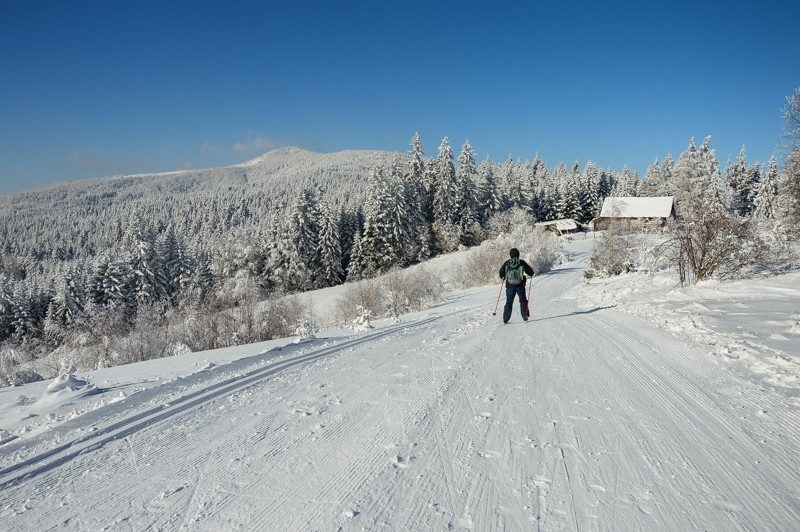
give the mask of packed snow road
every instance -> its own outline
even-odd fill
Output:
[[[320,338],[298,346],[279,360],[255,358],[251,368],[222,376],[211,371],[178,394],[173,387],[161,392],[167,415],[158,407],[158,387],[139,406],[113,404],[86,417],[84,430],[101,437],[62,435],[56,442],[14,446],[17,465],[6,453],[0,473],[0,516],[5,530],[338,530],[797,530],[800,523],[800,416],[778,391],[741,379],[709,357],[707,350],[684,342],[612,306],[585,307],[567,294],[581,279],[585,254],[575,261],[534,280],[530,322],[522,323],[516,308],[509,326],[493,315],[497,286],[463,292],[430,311],[406,317],[400,324],[355,336],[353,341]]]

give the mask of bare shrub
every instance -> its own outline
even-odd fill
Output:
[[[0,386],[16,386],[42,380],[42,376],[35,371],[24,367],[23,364],[26,358],[24,354],[8,345],[5,345],[0,348]]]
[[[262,318],[262,323],[270,323],[273,329],[269,329],[269,338],[275,338],[295,335],[299,329],[313,329],[310,306],[304,304],[299,296],[290,296],[271,301],[266,315],[268,319],[266,321]]]
[[[692,284],[714,277],[721,279],[730,278],[740,273],[745,267],[764,262],[766,251],[763,240],[758,238],[754,231],[754,224],[722,208],[711,205],[702,205],[698,199],[699,208],[692,209],[693,215],[685,219],[674,220],[668,224],[668,239],[655,250],[656,255],[665,257],[667,261],[677,269],[681,285]]]
[[[532,240],[526,241],[527,247],[524,251],[528,261],[535,273],[537,275],[551,271],[554,266],[567,261],[567,255],[564,249],[561,238],[549,232],[534,232]]]
[[[465,287],[483,286],[500,282],[499,270],[504,261],[509,258],[509,250],[514,247],[520,250],[521,258],[530,264],[536,275],[549,271],[557,264],[563,261],[566,257],[561,240],[555,235],[534,230],[531,226],[521,225],[513,228],[510,234],[504,233],[492,240],[487,240],[477,247],[469,250],[459,273]]]
[[[387,311],[390,316],[397,317],[402,314],[423,309],[440,299],[444,290],[442,281],[438,276],[421,266],[405,270],[394,269],[381,278],[386,298]]]
[[[133,329],[129,335],[120,338],[112,343],[112,349],[117,359],[113,365],[124,364],[162,358],[169,353],[170,341],[168,332],[164,326],[164,309],[157,305],[139,305]]]
[[[630,230],[626,222],[611,222],[602,238],[594,242],[592,253],[589,260],[589,266],[583,275],[588,279],[599,277],[607,277],[632,271],[635,267],[632,255],[631,235]]]
[[[358,307],[368,310],[373,316],[382,315],[383,309],[385,304],[384,297],[381,292],[381,287],[378,279],[370,279],[353,283],[348,283],[343,296],[336,302],[335,311],[338,321],[345,323],[349,323],[359,315]]]
[[[515,228],[525,228],[529,230],[534,227],[535,219],[533,215],[528,211],[518,208],[514,208],[497,213],[490,218],[487,224],[489,233],[495,235],[513,232]]]
[[[486,241],[479,246],[469,251],[461,268],[459,276],[465,287],[483,286],[495,282],[499,282],[498,276],[499,268],[508,252],[507,248],[504,252],[493,239],[492,241]]]

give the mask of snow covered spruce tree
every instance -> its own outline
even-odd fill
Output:
[[[779,193],[778,188],[778,173],[775,155],[773,155],[770,160],[767,172],[759,186],[754,202],[754,216],[759,220],[771,220],[777,218],[778,210]]]
[[[462,150],[458,158],[459,166],[456,173],[456,192],[454,208],[455,219],[459,244],[466,246],[471,246],[480,242],[480,229],[477,212],[477,194],[475,184],[477,177],[477,167],[471,145],[467,139],[462,147]]]
[[[344,275],[342,264],[342,253],[339,235],[338,220],[334,216],[327,201],[321,200],[319,204],[319,223],[320,227],[316,253],[319,258],[319,270],[314,279],[314,287],[321,288],[338,285],[343,281]]]
[[[157,251],[161,255],[166,279],[166,296],[170,304],[176,305],[181,296],[190,285],[195,266],[183,239],[179,237],[171,224],[157,242]]]
[[[665,196],[664,192],[665,186],[663,174],[658,159],[655,159],[648,168],[643,179],[640,184],[639,189],[639,195],[643,197],[654,197]]]
[[[132,274],[132,296],[137,307],[156,304],[168,300],[167,280],[164,265],[156,249],[152,231],[144,226],[138,218],[133,218],[126,236],[126,247],[129,251],[128,260]]]
[[[781,210],[787,223],[787,228],[796,234],[800,234],[800,87],[795,89],[792,95],[788,96],[784,111],[786,122],[784,131],[785,147],[788,153],[783,174],[780,181],[781,195]]]
[[[726,178],[725,181],[730,191],[732,202],[731,208],[741,216],[747,216],[751,215],[754,209],[754,202],[759,186],[759,174],[756,168],[748,168],[746,161],[746,150],[744,144],[735,162],[727,166],[725,174]]]
[[[431,226],[432,220],[432,198],[430,194],[430,190],[426,185],[426,166],[424,158],[424,153],[418,132],[412,139],[406,190],[407,198],[407,209],[410,219],[413,248],[413,262],[420,262],[430,258],[434,255],[433,244],[433,235]]]
[[[83,318],[85,306],[85,299],[79,274],[74,271],[67,271],[58,280],[55,287],[55,294],[48,308],[44,326],[45,338],[51,345],[56,347],[62,344],[73,331],[73,327]]]
[[[482,225],[486,226],[487,222],[494,216],[506,209],[506,202],[496,178],[494,171],[494,166],[488,154],[486,158],[477,168],[478,175],[477,182],[477,198],[478,204],[482,206],[478,214],[479,220]]]
[[[719,166],[714,151],[710,147],[710,136],[707,136],[699,150],[696,146],[694,137],[691,138],[689,146],[681,155],[676,166],[675,181],[675,203],[676,215],[691,219],[694,214],[691,209],[701,207],[710,202],[715,204],[720,203],[726,206],[725,195],[720,185],[720,175]],[[703,203],[697,203],[696,198],[704,198]]]
[[[786,227],[796,235],[800,235],[800,146],[794,148],[792,152],[787,159],[785,167],[780,181],[781,195],[781,210],[786,223]]]
[[[446,253],[456,249],[458,245],[458,231],[454,219],[457,188],[456,174],[453,151],[449,144],[449,139],[444,137],[439,147],[438,156],[435,162],[435,180],[433,184],[433,228],[435,240],[435,250],[439,253]]]
[[[583,211],[583,219],[579,221],[586,224],[599,215],[602,208],[603,199],[600,195],[599,185],[600,173],[595,163],[590,160],[586,165],[583,172],[582,178],[585,190],[585,205]]]
[[[1,342],[11,337],[13,330],[12,325],[14,317],[14,310],[13,289],[9,278],[4,272],[0,272],[0,342]]]
[[[301,292],[313,288],[314,273],[311,265],[320,264],[316,260],[319,231],[319,215],[315,197],[310,190],[304,188],[298,192],[284,220],[280,222],[276,230],[274,246],[269,260],[271,280],[277,288],[287,293]]]
[[[354,243],[354,253],[356,244],[360,249],[361,255],[358,259],[360,263],[359,277],[370,278],[387,271],[399,262],[400,255],[399,250],[392,248],[393,237],[392,196],[393,190],[383,168],[376,168],[372,173],[369,179],[364,212],[364,230],[358,242]]]

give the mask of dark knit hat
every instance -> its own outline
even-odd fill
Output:
[[[519,258],[520,254],[518,249],[516,248],[512,248],[510,251],[510,257],[513,258]]]

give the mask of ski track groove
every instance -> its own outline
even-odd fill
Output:
[[[670,530],[779,528],[800,520],[796,466],[800,420],[794,411],[778,408],[781,396],[756,385],[722,388],[731,379],[725,364],[663,331],[647,332],[648,345],[637,328],[649,326],[615,309],[576,315],[573,302],[559,299],[575,268],[534,280],[530,323],[508,327],[483,314],[465,322],[458,314],[486,309],[478,304],[433,317],[420,345],[412,335],[416,321],[334,351],[332,356],[306,361],[273,376],[268,387],[261,380],[206,401],[203,416],[178,415],[102,445],[102,464],[89,455],[77,455],[63,465],[71,490],[104,502],[104,523],[94,522],[91,513],[64,517],[57,503],[39,515],[54,528],[70,528],[322,530],[378,529],[453,530]],[[64,485],[61,475],[45,473],[27,494],[24,480],[6,485],[16,508]],[[165,477],[158,466],[162,448],[183,465]],[[126,478],[106,491],[101,477],[109,468]],[[779,415],[781,434],[772,434],[758,416]],[[217,438],[219,446],[193,450],[197,438]],[[396,354],[375,359],[371,354],[391,341]],[[742,410],[741,420],[732,416],[729,402]],[[139,450],[138,440],[150,441],[150,448]],[[371,382],[371,374],[392,376]],[[326,383],[315,380],[315,373],[326,375]],[[61,498],[69,509],[70,493]],[[234,430],[241,421],[247,433]]]
[[[44,473],[46,478],[44,478],[38,489],[44,489],[48,490],[53,489],[62,484],[62,480],[59,475],[46,475],[46,473],[53,470],[58,467],[62,469],[65,465],[69,471],[78,470],[82,464],[84,456],[83,455],[88,449],[84,449],[77,453],[68,460],[54,464],[46,464],[39,473]],[[141,427],[136,426],[137,430],[131,431],[125,436],[132,439],[127,440],[125,452],[128,456],[123,459],[121,467],[116,470],[128,476],[136,477],[137,473],[132,472],[137,468],[130,466],[130,453],[135,451],[135,436],[137,432],[149,432],[153,430],[158,426],[163,424],[163,420],[156,423]],[[388,331],[384,330],[380,330],[368,336],[378,336],[379,339],[384,336],[392,334],[407,328],[421,325],[428,322],[438,317],[434,317],[417,322],[408,323]],[[126,440],[115,439],[106,437],[106,441],[102,441],[102,444],[92,443],[88,448],[90,452],[94,452],[98,449],[102,448],[106,448],[112,451],[112,459],[115,446],[119,446],[120,441],[125,442]],[[161,437],[163,444],[171,447],[178,446],[178,442],[185,436],[174,430],[167,430],[166,437]],[[247,382],[247,383],[232,390],[227,390],[223,393],[230,395],[234,395],[254,385],[254,382]],[[32,478],[26,473],[22,478],[10,481],[6,478],[6,487],[13,486],[20,482],[24,484]],[[339,345],[332,348],[328,346],[319,349],[325,352],[324,356],[341,352],[345,349]],[[310,363],[305,360],[298,362],[292,363],[296,358],[306,356],[302,354],[288,361],[289,365],[280,369],[283,371],[299,364],[302,365]],[[25,495],[24,490],[20,490],[23,500],[18,499],[13,497],[9,499],[8,505],[12,506],[18,506],[24,502]],[[210,405],[222,400],[223,394],[220,394],[207,398],[204,404]],[[174,415],[182,415],[194,409],[192,408],[187,408],[179,411]],[[364,337],[356,338],[356,346],[363,344],[365,342]],[[137,413],[130,416],[136,421],[142,418],[141,413]],[[158,480],[158,477],[142,478],[145,485],[150,480]],[[53,452],[45,452],[43,455],[45,460],[51,456],[53,456]],[[217,449],[213,452],[220,454],[224,453],[224,449]],[[27,462],[35,465],[37,461],[29,458]],[[127,507],[126,501],[120,501],[118,505]],[[191,442],[186,441],[187,448],[191,448]],[[125,420],[115,424],[118,425],[125,425]],[[144,475],[141,469],[137,475]],[[285,364],[287,361],[282,361],[278,364]],[[105,499],[108,503],[108,497],[100,497]],[[101,433],[99,436],[108,436]],[[197,393],[191,393],[193,397]],[[70,448],[67,444],[64,448]],[[198,419],[197,423],[203,422]],[[111,502],[112,506],[117,505]],[[374,337],[371,341],[376,341]],[[349,344],[353,342],[343,342]],[[126,458],[129,462],[124,462]],[[189,420],[188,424],[193,423]],[[292,434],[289,430],[288,434]]]
[[[669,367],[669,378],[664,378],[663,362],[658,360],[654,350],[640,348],[637,340],[612,323],[602,323],[603,328],[613,327],[617,329],[614,335],[599,336],[611,352],[625,352],[632,362],[626,366],[630,382],[650,391],[654,400],[658,400],[658,406],[668,412],[666,420],[690,419],[691,423],[685,428],[699,434],[696,439],[707,440],[707,436],[722,432],[729,435],[730,445],[739,446],[745,442],[735,437],[738,433],[735,427],[723,417],[716,415],[713,408],[714,398],[705,390],[696,388],[695,382],[702,382],[702,379],[688,379],[681,373],[675,373],[675,366]],[[708,455],[715,468],[725,472],[726,476],[737,483],[726,491],[736,498],[736,506],[756,513],[761,522],[770,522],[769,511],[765,512],[760,504],[752,507],[753,497],[742,500],[741,495],[749,493],[749,486],[740,475],[736,475],[727,456],[717,453]],[[674,451],[652,447],[640,449],[640,456],[651,464],[669,460]],[[686,361],[693,355],[697,357],[697,351],[692,352],[682,343],[666,340],[673,343],[674,349],[665,351],[677,354],[677,358]],[[686,480],[690,486],[699,479],[704,482],[702,493],[713,494],[714,490],[709,484],[706,475],[699,472]],[[741,457],[760,456],[766,461],[766,457],[755,445],[747,445],[745,449],[736,449]],[[643,424],[634,422],[627,425],[631,428],[636,427],[637,439],[641,442],[655,441],[647,436],[651,429],[643,432],[637,429]],[[694,378],[705,372],[713,373],[713,367],[708,363],[691,360],[703,369],[694,369]],[[699,431],[700,426],[710,421],[716,425],[712,428],[706,427]],[[699,408],[707,415],[701,417],[695,414]],[[591,322],[601,319],[593,316]],[[691,439],[682,443],[691,445]],[[765,483],[770,483],[770,479],[764,478]],[[735,526],[737,520],[730,523]]]

